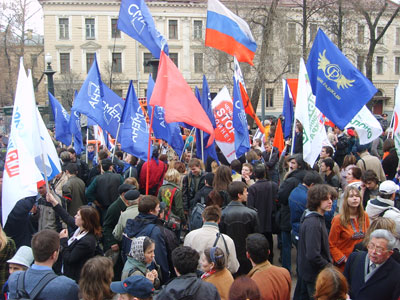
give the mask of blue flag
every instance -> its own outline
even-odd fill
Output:
[[[233,124],[235,135],[234,146],[235,144],[236,157],[238,158],[247,152],[250,148],[250,140],[248,131],[247,126],[247,121],[239,88],[238,82],[234,78],[233,97]]]
[[[377,90],[374,86],[345,56],[330,40],[321,29],[319,29],[307,61],[307,69],[313,93],[316,97],[316,107],[330,120],[341,129],[345,127],[369,100],[376,94]]]
[[[166,40],[155,27],[155,24],[152,16],[144,0],[122,0],[121,2],[118,23],[118,29],[122,31],[145,46],[152,54],[156,58],[160,58],[160,53],[163,46],[164,46],[163,50],[168,56],[168,46]]]
[[[141,107],[138,100],[131,80],[129,87],[124,106],[121,122],[122,123],[120,131],[121,143],[121,149],[126,152],[137,157],[142,159],[146,161],[147,160],[149,137],[149,129],[144,115]],[[149,152],[152,153],[152,150]]]
[[[74,149],[77,155],[80,155],[82,151],[84,148],[83,144],[80,119],[80,114],[77,110],[71,109],[71,115],[69,125],[70,131],[73,136],[74,142]],[[74,97],[75,99],[77,95],[77,91],[75,91],[75,95]]]
[[[289,138],[291,135],[293,119],[294,115],[293,104],[293,100],[290,96],[290,92],[288,84],[286,80],[284,80],[285,88],[284,101],[283,106],[283,110],[282,114],[284,117],[284,126],[283,130],[284,136],[285,139]]]
[[[165,140],[173,149],[179,156],[181,156],[184,145],[183,139],[181,135],[180,130],[179,123],[167,123],[164,118],[165,113],[163,108],[155,105],[152,128],[156,138]],[[149,104],[154,87],[154,81],[150,74],[149,78],[147,92],[147,105],[149,118],[151,118],[152,110],[153,109]]]
[[[55,139],[59,141],[68,146],[71,144],[72,138],[71,132],[69,127],[70,117],[68,113],[53,95],[49,92],[48,93],[49,97],[55,122]]]
[[[197,86],[195,92],[198,99],[203,108],[211,122],[215,130],[216,127],[214,115],[212,111],[211,102],[211,96],[209,90],[207,81],[205,75],[203,75],[203,86],[202,95],[201,97]],[[211,156],[215,161],[219,162],[215,148],[215,142],[211,145],[209,147],[205,148],[208,143],[208,140],[210,136],[207,132],[203,132],[204,163],[207,161],[208,156]],[[196,143],[197,155],[201,160],[201,135],[200,130],[196,130]]]
[[[75,99],[73,109],[85,115],[97,124],[104,130],[110,133],[114,137],[116,136],[119,120],[120,122],[124,101],[102,82],[97,63],[96,56],[87,76],[87,77]]]

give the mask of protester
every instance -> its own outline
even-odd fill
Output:
[[[153,240],[148,237],[143,236],[132,239],[131,249],[128,255],[124,268],[122,272],[121,280],[124,280],[129,277],[134,275],[138,275],[143,276],[150,280],[153,284],[155,288],[159,288],[160,284],[159,275],[156,269],[151,270],[147,268],[154,262],[155,253],[154,255],[155,248],[155,244]],[[160,268],[156,264],[156,268]]]
[[[384,141],[383,146],[383,151],[388,153],[382,161],[382,167],[386,176],[387,181],[388,180],[392,180],[395,176],[397,171],[397,167],[399,163],[399,158],[396,151],[394,140],[389,138]]]
[[[378,194],[379,190],[379,180],[376,174],[373,170],[367,170],[362,174],[361,181],[362,179],[361,190],[361,194],[363,201],[363,207],[366,208],[367,204],[370,199],[375,199]]]
[[[46,283],[38,295],[38,299],[49,300],[79,300],[78,293],[79,289],[77,284],[71,279],[64,276],[57,276],[52,269],[53,264],[57,261],[59,253],[60,241],[58,233],[52,230],[45,229],[34,235],[31,242],[33,254],[35,260],[33,265],[26,272],[15,272],[11,274],[8,281],[10,294],[9,299],[18,299],[17,291],[20,287],[18,284],[19,277],[24,276],[25,291],[32,293],[33,289],[39,285],[41,281]],[[48,274],[47,280],[43,279]]]
[[[225,257],[224,253],[219,247],[215,247],[205,249],[200,259],[201,263],[201,267],[204,273],[202,274],[201,279],[204,281],[211,283],[216,287],[221,298],[221,300],[228,300],[229,290],[234,280],[232,275],[225,266]]]
[[[249,187],[254,184],[254,180],[252,179],[253,175],[253,166],[249,163],[245,163],[242,165],[241,176],[240,180],[244,182]]]
[[[361,180],[362,172],[360,168],[358,167],[350,167],[348,171],[346,177],[347,186],[354,186],[358,188],[362,187],[361,186]]]
[[[158,191],[162,184],[164,176],[167,171],[168,167],[163,161],[159,160],[158,155],[158,149],[154,148],[150,161],[146,161],[142,166],[139,173],[139,180],[140,190],[141,194],[146,194],[146,184],[148,180],[148,187],[149,195],[158,196]],[[148,168],[149,170],[149,175],[147,180]]]
[[[261,300],[261,294],[257,285],[254,280],[246,276],[241,276],[236,279],[235,280],[231,286],[229,293],[229,300],[244,300],[242,299],[251,300]]]
[[[205,178],[204,185],[195,195],[194,200],[193,198],[194,205],[195,207],[197,203],[202,203],[204,204],[208,196],[213,189],[213,183],[215,175],[214,174],[210,172],[211,173],[206,173]]]
[[[340,182],[338,176],[334,173],[333,168],[335,163],[333,159],[329,157],[324,159],[323,159],[320,166],[320,171],[323,175],[324,181],[324,183],[328,184],[338,190],[340,186]]]
[[[332,221],[331,229],[329,235],[329,242],[330,252],[335,265],[343,272],[347,259],[352,252],[355,245],[356,244],[364,239],[366,230],[369,226],[369,219],[367,213],[364,212],[360,192],[355,186],[348,186],[344,193],[341,213],[335,216]]]
[[[221,220],[219,225],[221,233],[224,233],[231,237],[234,242],[237,256],[240,266],[235,276],[246,274],[249,272],[252,266],[246,255],[245,240],[249,233],[259,233],[259,222],[256,210],[247,207],[243,204],[247,199],[247,186],[242,182],[232,182],[228,188],[228,192],[232,200],[222,212]]]
[[[110,300],[114,297],[110,287],[114,273],[113,272],[113,264],[110,258],[100,256],[96,256],[88,260],[84,265],[81,271],[79,283],[80,292],[80,296],[82,300]]]
[[[350,290],[349,295],[352,300],[365,300],[380,299],[397,300],[400,296],[400,265],[392,258],[393,250],[396,240],[393,235],[389,231],[382,229],[378,229],[371,233],[370,240],[367,247],[368,252],[356,252],[351,254],[348,259],[344,273],[350,286]]]
[[[350,168],[355,167],[356,167],[356,157],[352,154],[347,154],[344,158],[343,163],[340,170],[340,176],[341,186],[343,190],[345,189],[348,183],[347,182],[347,175]]]
[[[6,262],[14,256],[16,249],[16,248],[15,244],[13,240],[9,238],[3,230],[2,226],[0,224],[0,282],[1,288],[7,280],[9,275]]]
[[[199,300],[219,300],[220,297],[216,288],[213,284],[200,280],[202,279],[197,278],[196,271],[199,259],[199,255],[196,250],[189,248],[191,247],[182,246],[175,249],[172,253],[172,261],[178,277],[171,280],[161,291],[156,298],[162,300],[170,300],[181,299],[185,297],[188,299]]]
[[[349,289],[347,281],[343,274],[336,268],[329,266],[322,270],[318,275],[316,281],[316,285],[314,297],[315,300],[333,300],[333,299],[337,300],[342,299],[342,300],[349,299],[347,294]]]
[[[271,249],[270,254],[270,261],[273,262],[273,247],[272,224],[275,220],[272,220],[272,215],[276,210],[276,206],[278,187],[276,183],[272,181],[265,179],[266,173],[264,165],[260,164],[255,167],[255,171],[256,183],[249,187],[248,192],[247,202],[247,206],[251,208],[255,208],[257,212],[260,226],[259,230],[267,239]]]
[[[153,298],[152,296],[154,292],[154,288],[151,282],[146,278],[142,276],[138,276],[134,275],[134,276],[129,277],[123,281],[113,282],[111,283],[110,287],[113,292],[119,294],[118,300],[152,300]]]
[[[192,210],[194,206],[194,202],[193,200],[196,194],[204,185],[205,174],[203,170],[201,169],[202,165],[199,159],[194,158],[189,161],[188,167],[190,170],[188,174],[183,178],[182,186],[183,202],[185,213],[188,214]]]
[[[223,251],[228,270],[233,274],[235,274],[239,267],[239,263],[236,254],[235,244],[231,238],[227,235],[220,233],[218,226],[220,222],[222,213],[220,207],[213,205],[215,206],[209,206],[204,209],[202,216],[204,224],[200,229],[193,230],[186,235],[184,241],[184,245],[195,249],[201,257],[205,249],[216,246]]]
[[[382,182],[386,180],[386,178],[385,173],[383,169],[382,165],[380,161],[377,157],[371,155],[368,151],[368,146],[370,145],[366,144],[368,145],[357,145],[357,153],[360,157],[360,158],[357,162],[357,167],[359,167],[362,171],[369,170],[373,170],[377,175],[381,183]]]
[[[279,156],[279,152],[277,148],[272,146],[272,144],[271,140],[267,140],[264,144],[265,151],[262,153],[266,168],[267,168],[268,178],[274,182],[278,184],[279,180],[278,166]]]
[[[78,172],[78,167],[76,163],[70,163],[65,166],[65,172],[68,179],[62,188],[62,195],[67,201],[67,210],[70,215],[74,216],[77,212],[79,208],[87,202],[85,196],[85,182],[77,176]]]
[[[217,203],[221,207],[226,207],[230,201],[231,200],[229,196],[228,189],[229,184],[232,182],[231,170],[229,167],[222,165],[221,164],[218,168],[213,181],[213,190],[217,192],[218,192],[221,197],[222,201],[222,203]]]
[[[291,282],[291,278],[289,273],[285,268],[274,266],[268,261],[270,250],[271,249],[267,239],[261,234],[250,234],[246,239],[246,247],[247,255],[252,264],[253,267],[248,274],[248,277],[255,281],[260,291],[262,300],[290,300]]]

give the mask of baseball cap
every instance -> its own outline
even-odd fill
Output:
[[[129,277],[123,281],[112,282],[110,286],[112,292],[122,294],[128,294],[135,297],[142,298],[148,298],[152,296],[154,292],[154,287],[150,280],[143,276],[138,275],[134,275]]]
[[[24,266],[28,268],[30,267],[34,260],[33,253],[31,248],[27,246],[21,246],[15,254],[11,259],[7,260],[7,263],[11,263]]]
[[[389,195],[394,193],[398,191],[399,190],[399,186],[392,181],[391,180],[387,180],[383,182],[382,182],[379,187],[379,192],[382,193],[387,194]]]

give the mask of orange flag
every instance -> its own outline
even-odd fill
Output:
[[[273,145],[275,147],[279,150],[279,154],[281,154],[284,149],[285,145],[284,139],[283,137],[283,133],[281,121],[279,118],[278,120],[275,133],[275,135]]]
[[[241,94],[245,112],[253,118],[261,132],[265,133],[265,129],[261,122],[257,116],[255,112],[245,88],[243,86],[241,83],[239,83],[240,89]]]
[[[164,108],[165,112],[165,120],[167,123],[178,122],[184,122],[190,125],[210,134],[207,146],[208,147],[213,143],[215,136],[214,129],[210,120],[191,89],[174,63],[162,50],[160,56],[160,61],[158,70],[158,74],[150,101],[150,105],[153,106],[157,105]]]

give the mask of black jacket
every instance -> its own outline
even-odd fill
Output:
[[[183,179],[182,184],[182,197],[184,210],[187,211],[193,208],[192,204],[195,205],[193,201],[194,198],[196,193],[205,185],[205,174],[203,171],[201,174],[200,181],[196,190],[193,175],[190,171]]]
[[[161,300],[191,299],[196,300],[219,300],[220,298],[219,294],[216,288],[213,284],[203,281],[197,277],[195,273],[189,273],[175,278],[168,283],[155,298]]]
[[[193,207],[198,203],[202,203],[202,197],[205,204],[206,202],[207,197],[211,191],[213,190],[213,187],[204,185],[195,195],[191,204],[191,207]]]
[[[400,265],[391,257],[375,271],[375,272],[365,283],[365,263],[367,252],[360,252],[352,253],[349,257],[345,269],[344,274],[349,284],[350,289],[349,292],[351,299],[356,300],[376,300],[374,299],[397,300],[400,296]]]
[[[382,166],[386,176],[387,180],[393,180],[395,176],[397,171],[397,167],[399,162],[399,156],[398,158],[395,148],[391,149],[389,153],[382,162]]]
[[[259,222],[256,210],[247,207],[238,201],[231,201],[222,212],[221,220],[219,225],[220,229],[220,232],[226,234],[232,238],[234,242],[237,256],[240,266],[237,274],[247,274],[251,270],[252,266],[246,255],[246,237],[250,234],[259,232]]]
[[[278,191],[278,203],[280,206],[280,229],[283,231],[291,231],[290,212],[289,204],[288,200],[289,196],[293,189],[297,187],[302,182],[307,170],[298,169],[291,172],[288,176],[281,184]]]
[[[309,211],[308,209],[304,212],[300,222],[300,227],[298,249],[298,254],[297,259],[299,276],[305,281],[310,283],[315,281],[318,274],[327,264],[331,263],[331,257],[329,248],[328,233],[325,224],[324,216],[314,211]]]
[[[256,208],[257,210],[260,226],[259,230],[263,233],[268,232],[272,232],[272,214],[275,208],[274,203],[277,198],[278,187],[276,183],[272,181],[268,181],[264,179],[256,181],[253,185],[249,187],[248,192],[247,206],[252,208]]]

